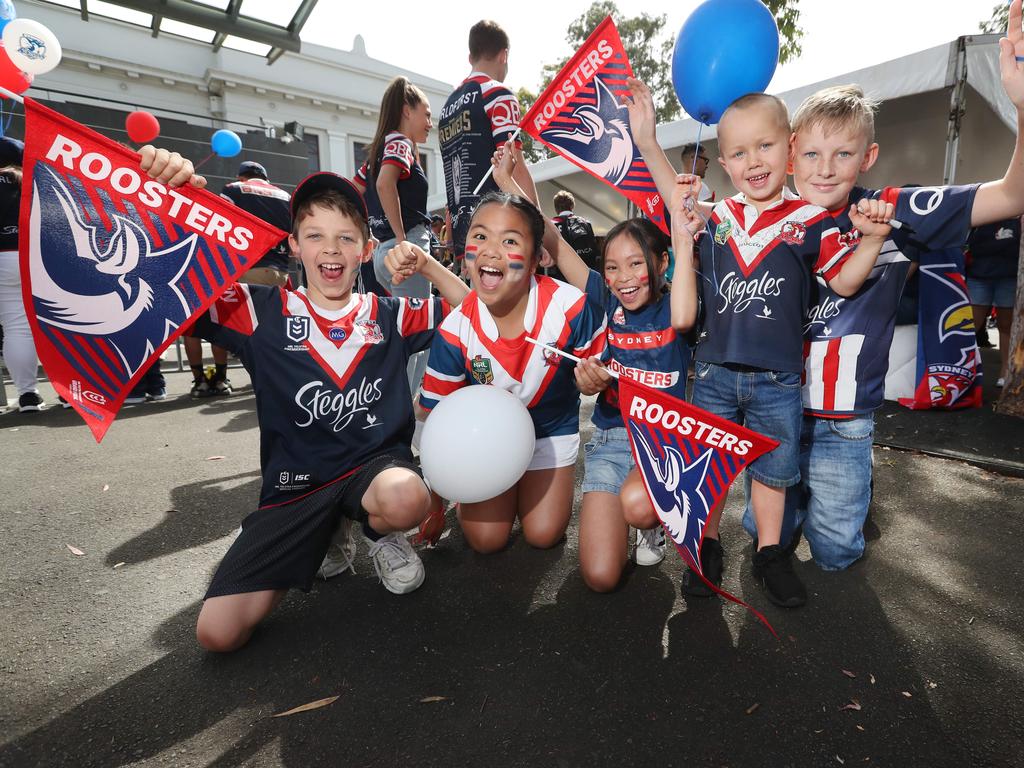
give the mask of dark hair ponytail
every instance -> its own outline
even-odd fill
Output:
[[[386,136],[390,133],[397,130],[402,121],[403,107],[408,106],[414,108],[419,106],[425,99],[423,92],[402,75],[393,79],[385,91],[382,99],[376,134],[367,149],[367,164],[371,175],[375,175],[377,171],[378,156],[381,152]]]

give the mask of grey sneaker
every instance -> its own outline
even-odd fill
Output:
[[[230,380],[226,378],[222,379],[215,378],[209,381],[210,394],[216,396],[222,396],[231,395],[233,391]]]
[[[659,564],[665,558],[666,544],[666,536],[662,526],[658,525],[657,527],[649,530],[637,529],[636,534],[636,544],[634,555],[637,565],[646,566],[653,566]]]
[[[376,542],[370,542],[369,553],[378,576],[387,590],[395,594],[404,594],[415,590],[423,583],[425,576],[423,564],[402,532],[394,532],[384,536]]]
[[[205,379],[193,381],[194,382],[190,392],[192,398],[204,398],[209,397],[212,393],[209,383]]]
[[[349,569],[354,573],[354,559],[356,552],[356,544],[352,531],[352,521],[347,518],[342,518],[330,544],[329,548],[317,573],[317,577],[326,580],[340,574]]]

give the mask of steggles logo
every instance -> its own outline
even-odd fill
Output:
[[[731,308],[734,314],[738,314],[744,311],[754,302],[761,302],[762,312],[761,317],[771,317],[771,313],[767,306],[767,299],[781,295],[781,285],[785,282],[785,278],[773,278],[767,270],[761,277],[749,280],[742,279],[736,272],[730,272],[724,276],[719,287],[719,296],[722,302],[717,314],[722,314]]]
[[[327,386],[321,381],[310,382],[299,389],[295,397],[295,402],[306,417],[295,424],[303,428],[311,426],[316,421],[327,421],[334,432],[341,432],[351,423],[357,414],[368,412],[369,406],[382,398],[381,385],[382,377],[370,382],[364,377],[357,387],[349,389],[343,394]],[[366,420],[371,423],[369,414]]]

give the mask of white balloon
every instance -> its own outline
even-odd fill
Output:
[[[3,28],[2,39],[4,48],[11,61],[22,71],[35,75],[45,74],[58,66],[62,56],[62,50],[56,35],[41,23],[28,19],[17,18],[12,20]]]
[[[448,500],[466,503],[474,503],[494,498],[510,488],[521,478],[532,458],[535,447],[534,425],[526,407],[515,395],[492,385],[470,385],[462,388],[440,401],[427,418],[420,440],[420,460],[424,475],[432,490]]]

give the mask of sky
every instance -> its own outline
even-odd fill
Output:
[[[511,39],[510,70],[505,83],[514,89],[525,86],[535,91],[541,80],[541,65],[571,54],[564,31],[590,4],[585,0],[572,0],[555,3],[531,0],[502,4],[409,2],[392,0],[386,3],[321,0],[301,33],[302,40],[350,51],[356,33],[363,37],[368,56],[449,83],[456,84],[469,72],[465,39],[471,24],[490,16],[505,28]],[[801,59],[778,70],[768,92],[784,91],[979,32],[981,22],[989,18],[994,0],[799,0],[800,22],[805,32]],[[616,0],[623,16],[665,13],[672,38],[699,0]],[[382,7],[389,13],[384,24],[379,17]],[[264,0],[245,0],[254,6]]]

